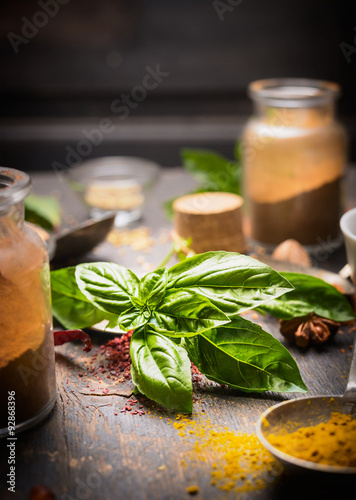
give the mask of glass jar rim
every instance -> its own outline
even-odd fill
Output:
[[[5,208],[20,202],[24,200],[31,190],[31,180],[29,175],[19,170],[0,166],[0,208]]]
[[[262,104],[278,107],[293,107],[291,108],[320,106],[334,102],[340,95],[340,87],[337,83],[328,81],[298,78],[279,78],[275,79],[267,79],[254,81],[248,85],[248,95],[255,101]]]

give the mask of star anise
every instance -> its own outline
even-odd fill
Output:
[[[306,347],[310,344],[322,344],[329,340],[337,331],[341,323],[324,318],[312,313],[305,316],[293,318],[289,320],[280,320],[279,322],[281,334],[291,342],[296,344],[299,347]]]

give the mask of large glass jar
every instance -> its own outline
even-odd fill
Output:
[[[26,174],[17,170],[0,167],[0,407],[0,436],[14,436],[16,432],[33,426],[49,414],[55,403],[56,395],[54,360],[54,346],[50,297],[48,253],[42,239],[24,221],[24,200],[31,188],[30,177]]]
[[[332,247],[339,238],[339,220],[342,208],[342,181],[344,174],[346,155],[346,135],[342,126],[335,121],[334,114],[335,102],[339,94],[339,87],[336,83],[299,79],[256,80],[249,87],[249,95],[254,100],[255,113],[248,123],[243,134],[244,195],[248,210],[249,229],[251,241],[267,247],[272,247],[287,239],[292,238],[311,249],[319,246]]]

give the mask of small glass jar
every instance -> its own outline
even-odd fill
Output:
[[[31,188],[30,176],[17,170],[0,167],[0,354],[0,437],[8,435],[13,436],[18,431],[26,429],[35,425],[48,415],[55,404],[56,396],[54,346],[50,297],[49,262],[47,251],[42,239],[24,221],[24,201]]]
[[[294,239],[311,250],[321,245],[325,248],[332,248],[340,240],[339,221],[342,210],[342,185],[345,169],[347,142],[345,130],[334,118],[335,101],[339,95],[339,87],[336,83],[301,79],[256,80],[249,87],[249,94],[255,104],[255,114],[249,121],[245,128],[242,141],[243,153],[244,195],[248,212],[250,240],[267,248],[271,248],[287,239]]]

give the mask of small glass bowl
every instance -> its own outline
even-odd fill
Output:
[[[154,162],[144,159],[133,157],[104,157],[85,161],[81,165],[73,167],[69,172],[69,181],[72,189],[78,192],[89,209],[91,217],[98,218],[109,213],[116,212],[115,226],[120,227],[138,220],[142,217],[145,200],[148,192],[157,180],[160,169],[159,165]]]

